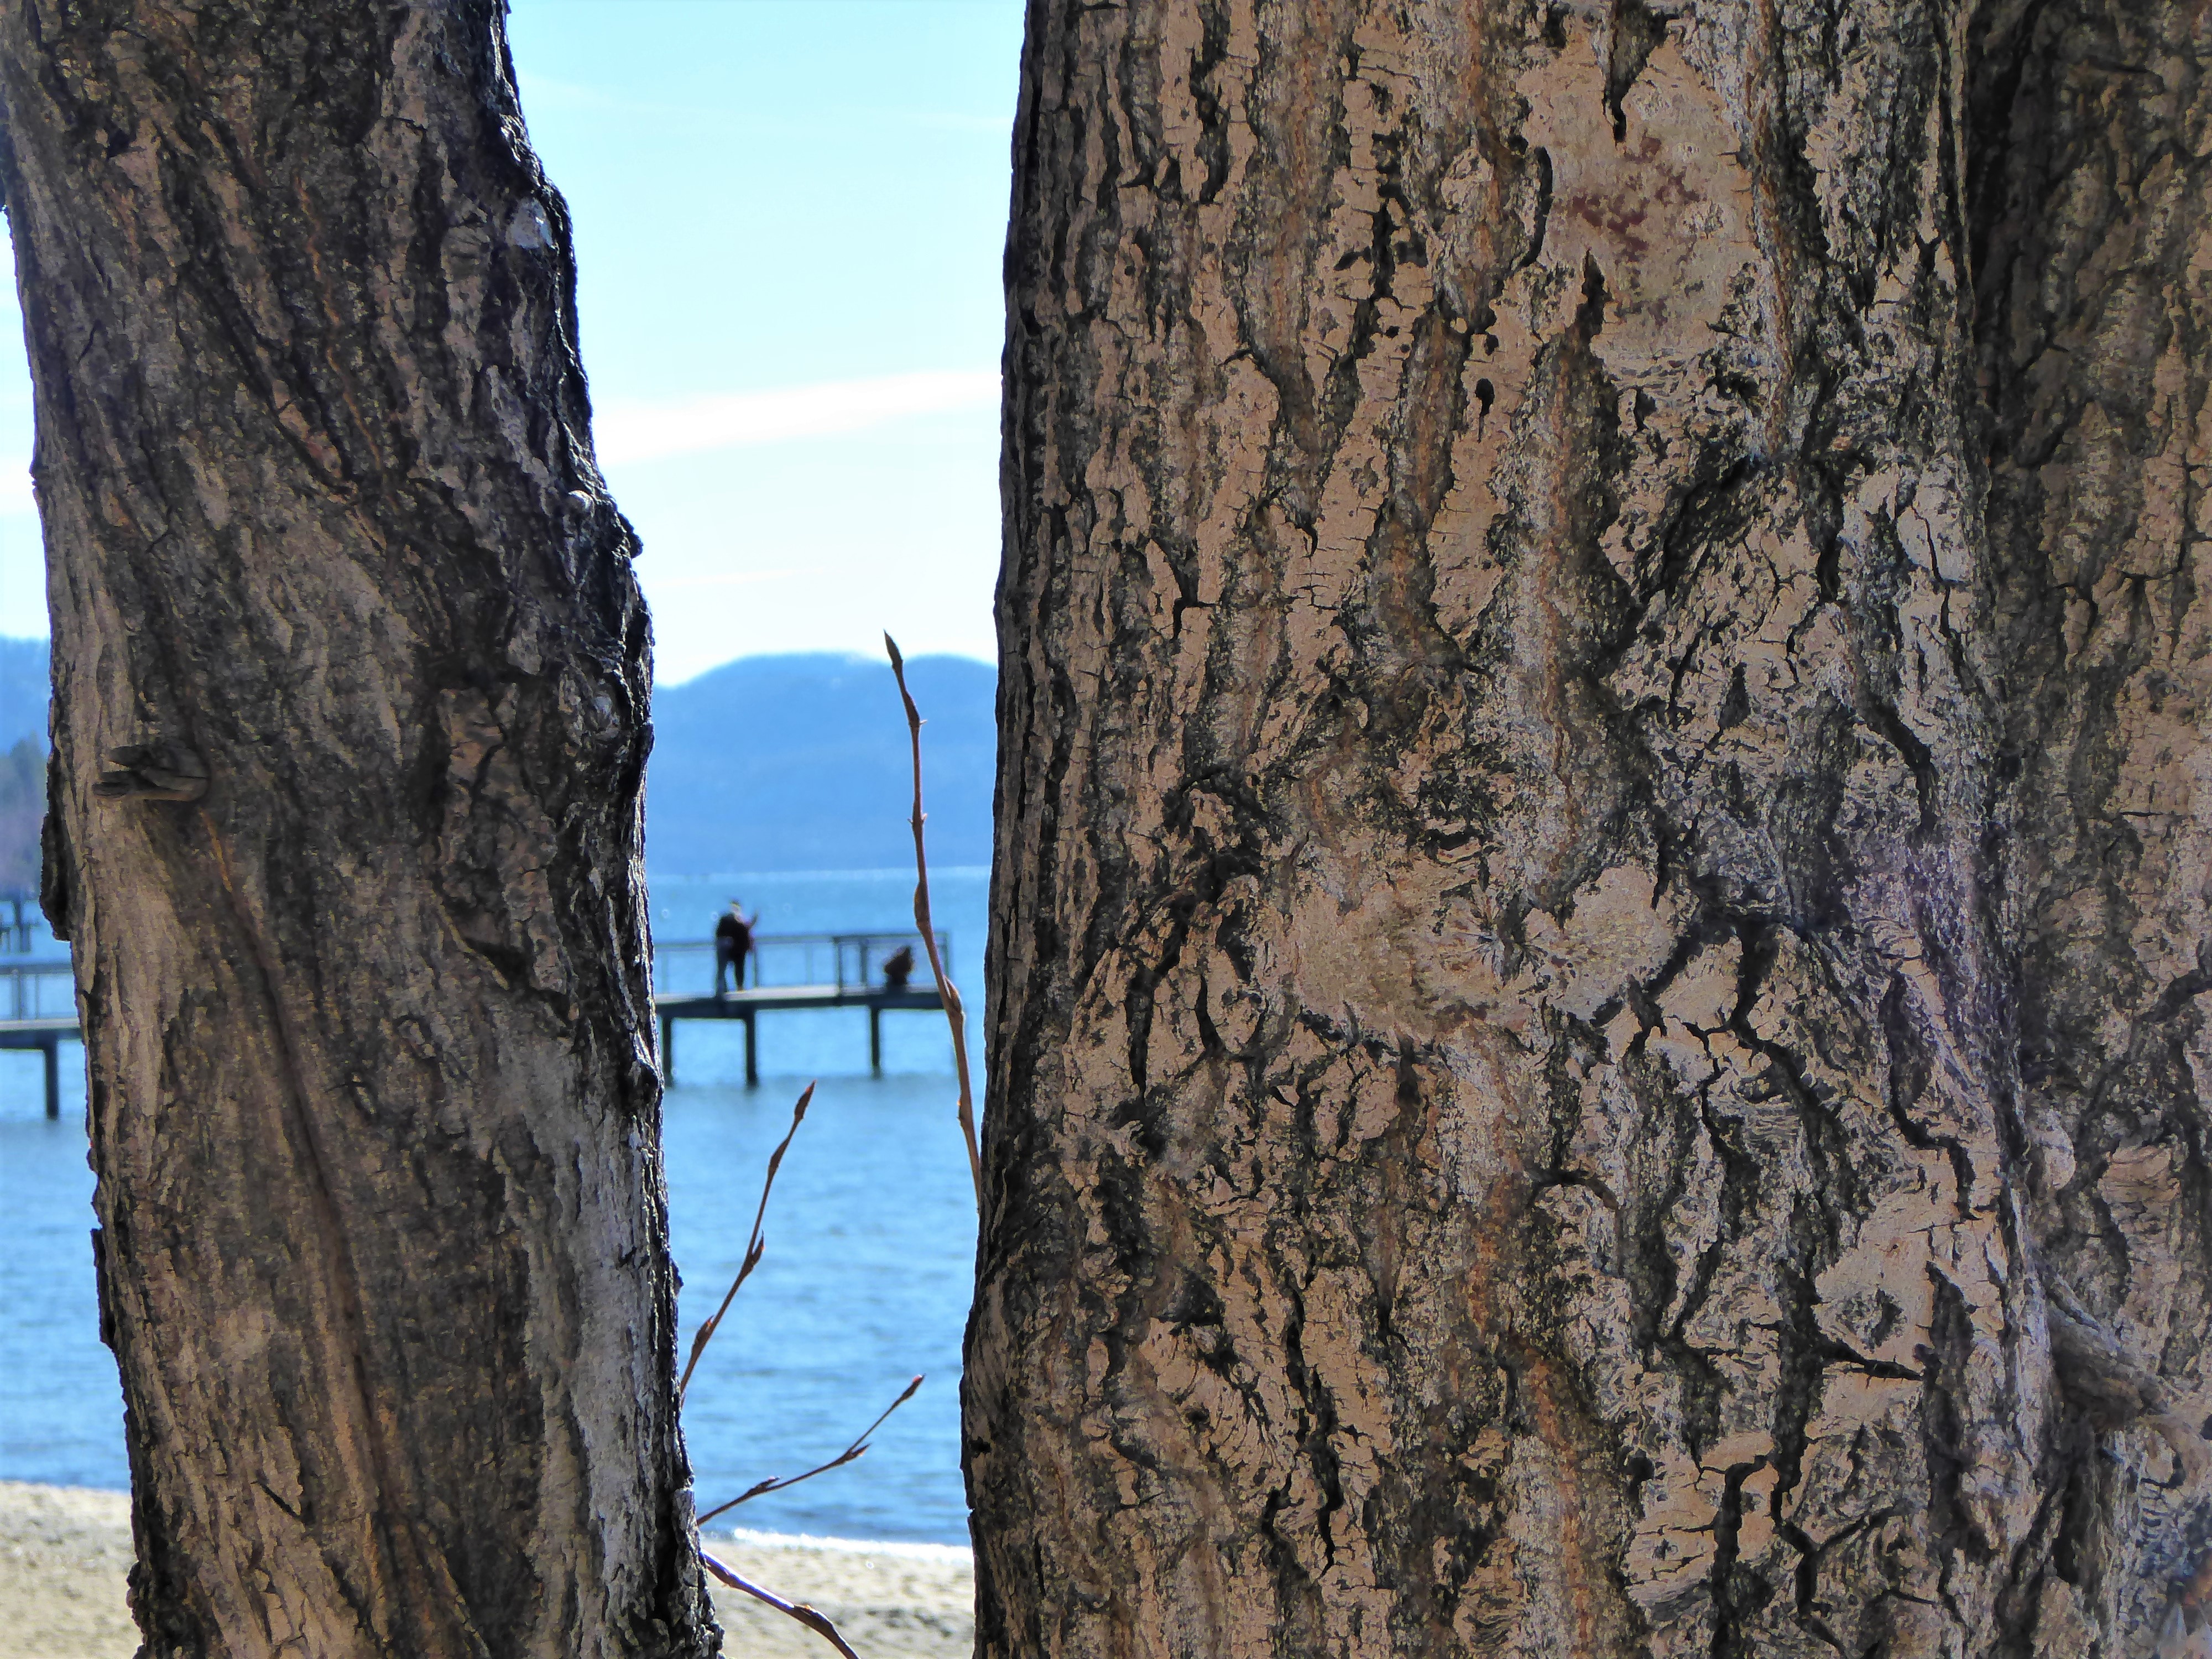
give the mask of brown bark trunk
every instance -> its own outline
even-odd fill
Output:
[[[678,1437],[638,810],[648,719],[647,623],[628,562],[635,547],[592,460],[564,210],[525,143],[497,4],[11,0],[0,7],[1,162],[28,326],[54,638],[53,921],[72,941],[88,1043],[104,1327],[124,1377],[139,1553],[133,1602],[150,1655],[696,1655],[713,1649]]]
[[[1026,46],[1010,247],[1000,809],[987,1115],[988,1203],[965,1395],[986,1654],[2126,1655],[2209,1651],[2212,1218],[2205,1101],[2208,624],[2196,579],[2205,362],[2204,22],[2182,3],[1601,5],[1036,2]]]

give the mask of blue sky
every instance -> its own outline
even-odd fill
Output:
[[[990,604],[998,554],[996,368],[1002,331],[1000,275],[1021,27],[1021,0],[514,0],[510,30],[531,135],[576,222],[582,337],[605,470],[646,544],[638,570],[655,613],[661,678],[674,683],[738,654],[806,649],[878,650],[885,627],[910,651],[993,656]],[[43,564],[26,473],[33,432],[11,264],[0,252],[0,635],[44,634]]]

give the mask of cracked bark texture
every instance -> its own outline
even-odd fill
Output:
[[[2212,1193],[2207,1132],[2212,615],[2201,594],[2212,15],[2173,0],[1704,3],[1032,3],[1010,235],[999,840],[988,1029],[988,1206],[964,1394],[984,1655],[2048,1655],[2210,1654]]]
[[[132,1600],[148,1656],[700,1656],[717,1644],[696,1559],[677,1403],[638,802],[649,732],[648,625],[629,562],[636,548],[592,459],[565,210],[529,152],[493,0],[280,5],[270,0],[8,0],[0,8],[0,163],[27,318],[55,647],[49,913],[72,945],[86,1032],[103,1325],[123,1379],[138,1553]]]

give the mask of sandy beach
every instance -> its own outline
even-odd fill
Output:
[[[138,1644],[124,1599],[125,1577],[132,1559],[127,1498],[118,1493],[0,1481],[0,1659],[131,1659]],[[827,1613],[864,1659],[951,1659],[971,1650],[972,1567],[966,1550],[949,1547],[864,1543],[744,1534],[708,1540],[709,1550],[739,1575]],[[731,1590],[716,1589],[717,1607],[726,1631],[725,1653],[775,1658],[833,1654],[828,1644],[783,1616]]]

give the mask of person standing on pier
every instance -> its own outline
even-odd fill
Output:
[[[724,994],[724,977],[726,971],[734,967],[734,989],[744,988],[746,960],[752,948],[752,931],[758,920],[758,913],[750,915],[744,913],[738,900],[732,898],[726,913],[719,919],[714,930],[715,978],[715,995]]]

